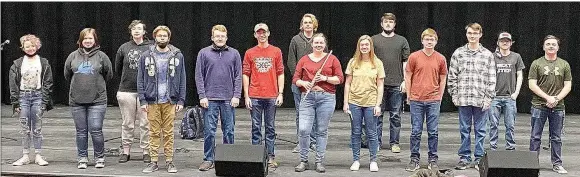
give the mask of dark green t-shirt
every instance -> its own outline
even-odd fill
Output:
[[[571,81],[572,79],[570,66],[568,62],[558,57],[556,60],[549,61],[544,56],[533,61],[530,67],[528,78],[530,80],[537,80],[537,84],[542,91],[551,96],[555,96],[559,94],[562,90],[564,86],[564,81]],[[541,108],[545,106],[546,100],[535,94],[534,93],[532,100],[532,104],[534,107]],[[565,110],[564,100],[563,98],[554,109],[559,110]]]

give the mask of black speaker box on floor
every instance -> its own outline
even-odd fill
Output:
[[[216,144],[215,153],[215,168],[216,176],[234,176],[263,177],[267,176],[268,172],[267,159],[266,150],[264,145],[253,145],[231,144]]]
[[[538,153],[534,151],[502,151],[498,150],[496,151],[488,150],[484,156],[479,166],[480,177],[535,177],[539,176],[539,166]]]

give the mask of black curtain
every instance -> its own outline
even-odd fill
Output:
[[[172,31],[171,43],[180,48],[186,57],[187,77],[187,105],[198,105],[198,98],[194,82],[195,59],[199,50],[210,44],[211,27],[216,24],[224,24],[228,29],[228,45],[240,50],[242,57],[246,50],[257,44],[253,36],[253,26],[261,21],[267,23],[271,29],[270,43],[281,48],[286,58],[290,39],[299,32],[299,23],[304,13],[314,13],[321,22],[318,31],[328,35],[329,47],[346,68],[346,63],[353,55],[358,37],[364,34],[374,35],[380,32],[380,18],[384,12],[394,12],[397,17],[396,33],[407,37],[412,51],[421,50],[420,33],[429,26],[438,32],[439,40],[436,49],[449,59],[454,50],[466,43],[465,27],[468,23],[477,22],[483,26],[482,44],[490,50],[494,50],[498,34],[502,31],[511,32],[516,42],[511,48],[522,55],[525,65],[529,67],[533,60],[544,55],[541,46],[543,37],[551,33],[562,39],[559,55],[570,63],[574,76],[579,76],[578,63],[580,39],[580,24],[580,3],[570,2],[513,2],[509,3],[493,2],[480,3],[464,2],[418,2],[414,3],[396,2],[330,2],[326,3],[284,2],[144,2],[2,2],[1,41],[8,39],[13,41],[2,50],[2,102],[9,104],[8,71],[14,60],[23,55],[18,41],[21,36],[31,33],[40,37],[43,45],[39,52],[41,56],[48,58],[52,66],[55,82],[53,98],[55,103],[68,104],[68,95],[69,83],[63,79],[63,65],[68,54],[77,48],[77,41],[80,30],[87,27],[96,28],[102,49],[112,60],[120,44],[130,40],[128,26],[132,19],[140,19],[145,21],[149,37],[153,29],[159,25],[168,25]],[[525,78],[518,101],[518,111],[529,112],[532,94]],[[572,91],[566,99],[568,112],[580,113],[580,104],[574,104],[579,95],[575,90],[579,82],[573,82]],[[118,87],[119,76],[107,83],[109,104],[118,104],[115,95]],[[289,72],[287,71],[284,101],[284,107],[293,107]],[[442,111],[456,111],[450,100],[450,96],[446,93],[442,102]],[[337,107],[342,107],[343,87],[338,85],[337,100]],[[527,78],[528,67],[523,74]]]

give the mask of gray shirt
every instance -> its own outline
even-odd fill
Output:
[[[501,56],[499,52],[494,53],[495,58],[496,70],[496,89],[495,87],[496,92],[496,96],[509,96],[515,92],[517,81],[517,71],[522,71],[525,67],[522,58],[518,53],[512,51],[509,55],[505,56]]]
[[[410,50],[408,42],[405,37],[396,34],[392,37],[386,37],[380,34],[377,34],[372,37],[374,44],[374,51],[377,56],[383,63],[384,68],[385,72],[384,85],[389,86],[400,86],[400,85],[404,79],[403,76],[403,70],[402,63],[407,61],[410,54]]]
[[[153,54],[155,55],[157,70],[158,75],[157,76],[158,88],[157,86],[158,92],[158,103],[164,103],[169,102],[168,83],[168,78],[169,72],[168,74],[169,64],[169,52],[161,52],[157,51]]]

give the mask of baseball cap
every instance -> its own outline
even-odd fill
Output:
[[[512,38],[512,35],[506,32],[502,32],[504,33],[500,33],[498,39],[499,40],[506,38],[510,40],[511,42]]]
[[[260,24],[255,25],[254,30],[256,32],[261,29],[266,30],[264,31],[269,31],[269,29],[267,25],[263,23],[258,23]]]

